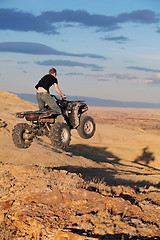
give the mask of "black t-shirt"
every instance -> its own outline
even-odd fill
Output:
[[[42,78],[35,87],[37,89],[39,88],[37,87],[42,87],[48,91],[49,93],[49,88],[53,85],[55,84],[53,83],[57,83],[58,84],[57,78],[56,78],[50,74],[48,74],[43,77]]]

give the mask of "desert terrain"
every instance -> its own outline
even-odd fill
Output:
[[[0,211],[0,239],[50,239],[67,240],[107,239],[160,239],[160,109],[133,109],[90,107],[87,113],[94,117],[96,124],[96,133],[91,139],[87,140],[80,138],[76,130],[72,130],[72,138],[70,146],[65,150],[56,149],[50,144],[50,140],[46,137],[37,137],[29,148],[25,149],[16,148],[12,141],[12,128],[19,122],[25,122],[25,120],[15,118],[15,112],[39,109],[37,105],[21,99],[16,95],[0,90]]]

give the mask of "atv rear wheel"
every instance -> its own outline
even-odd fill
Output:
[[[91,116],[87,116],[85,115],[80,118],[80,123],[78,127],[77,126],[77,131],[80,137],[85,139],[89,139],[90,138],[94,135],[95,131],[95,124],[94,120]]]
[[[23,123],[19,123],[15,125],[13,130],[12,133],[12,138],[15,145],[16,146],[19,148],[26,148],[30,147],[30,146],[33,141],[34,136],[31,126],[27,125],[29,124]]]
[[[58,122],[56,123],[51,127],[50,132],[50,136],[51,142],[53,146],[61,149],[65,149],[68,145],[69,146],[71,139],[71,135],[70,130],[67,124],[62,122]]]

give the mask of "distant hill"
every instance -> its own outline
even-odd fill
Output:
[[[67,99],[70,100],[85,100],[86,104],[89,106],[107,107],[113,107],[130,108],[147,108],[160,109],[160,103],[155,103],[137,102],[127,102],[111,100],[106,100],[98,98],[87,97],[77,96],[67,96]],[[31,101],[29,102],[37,103],[36,94],[32,94],[18,93],[14,93],[16,94],[21,98],[24,100]]]

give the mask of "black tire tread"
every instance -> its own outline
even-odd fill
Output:
[[[90,116],[88,115],[83,115],[82,117],[81,115],[80,122],[80,123],[78,127],[77,126],[77,131],[80,137],[85,139],[89,139],[90,138],[94,135],[96,127],[94,119]],[[84,130],[84,125],[86,121],[90,121],[93,125],[93,131],[89,134],[87,134]]]
[[[19,123],[15,125],[12,131],[12,137],[13,143],[14,143],[16,147],[21,148],[26,148],[30,147],[32,142],[33,142],[33,139],[30,140],[26,142],[23,140],[22,135],[23,131],[28,130],[32,131],[31,130],[31,128],[28,124],[24,123]]]
[[[70,129],[69,128],[67,124],[62,122],[58,122],[56,123],[51,127],[50,134],[50,139],[53,146],[61,149],[64,149],[69,146],[71,139]],[[66,128],[68,131],[69,135],[68,140],[64,143],[60,141],[60,132],[62,128]]]

